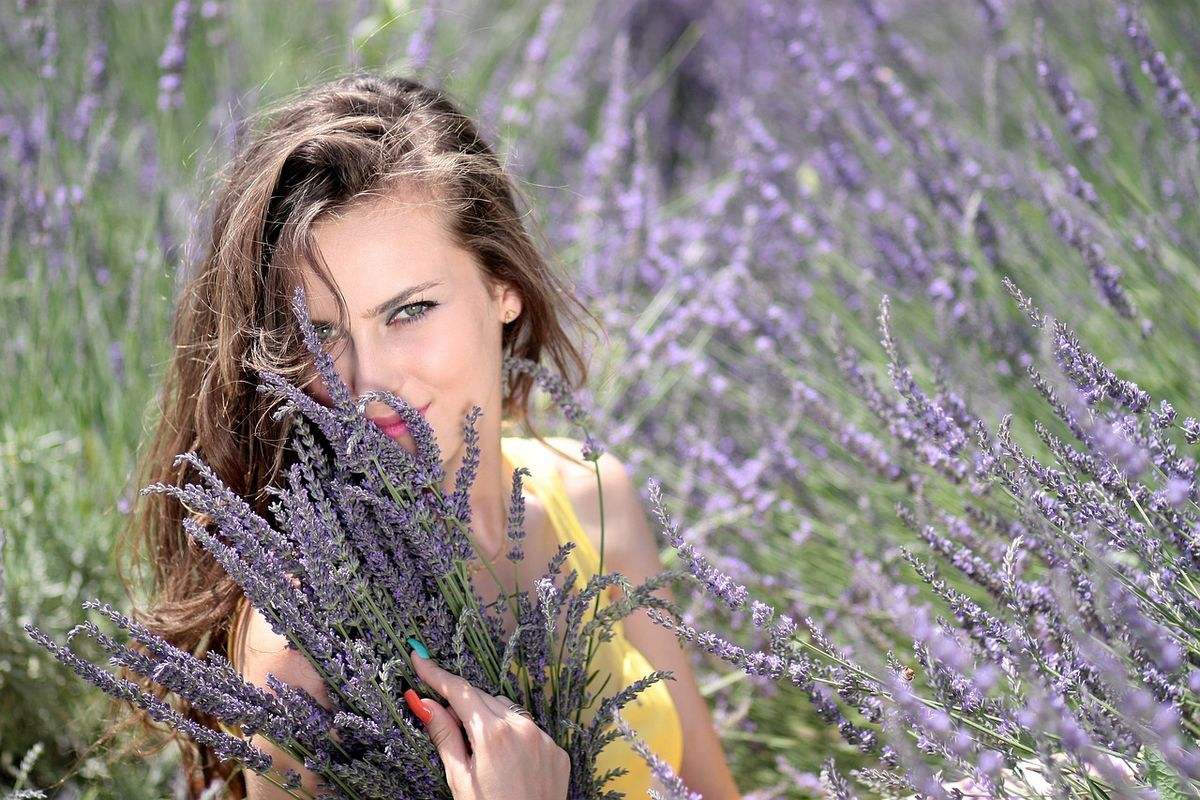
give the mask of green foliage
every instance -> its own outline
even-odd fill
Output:
[[[1185,792],[1181,780],[1177,775],[1163,760],[1158,754],[1151,752],[1146,754],[1147,782],[1158,792],[1160,800],[1187,800],[1191,795]]]

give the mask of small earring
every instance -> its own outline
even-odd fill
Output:
[[[516,312],[510,310],[505,314],[504,319],[504,324],[511,323],[517,316]]]

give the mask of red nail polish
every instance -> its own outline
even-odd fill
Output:
[[[416,693],[413,689],[409,689],[404,692],[404,698],[411,711],[420,719],[423,724],[427,724],[432,720],[433,716],[432,712],[429,708]]]

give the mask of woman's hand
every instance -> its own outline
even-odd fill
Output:
[[[420,678],[448,701],[449,709],[430,699],[420,699],[411,690],[404,695],[410,707],[423,722],[445,766],[449,786],[456,800],[562,800],[567,796],[570,768],[570,757],[528,717],[515,712],[509,699],[487,694],[414,652],[411,659]]]

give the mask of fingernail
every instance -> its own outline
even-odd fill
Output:
[[[407,689],[404,693],[404,698],[412,713],[420,719],[422,723],[427,725],[433,719],[433,713],[417,694],[413,689]]]
[[[406,640],[410,646],[421,658],[428,659],[430,658],[430,654],[424,645],[418,640],[417,638],[411,637]]]

